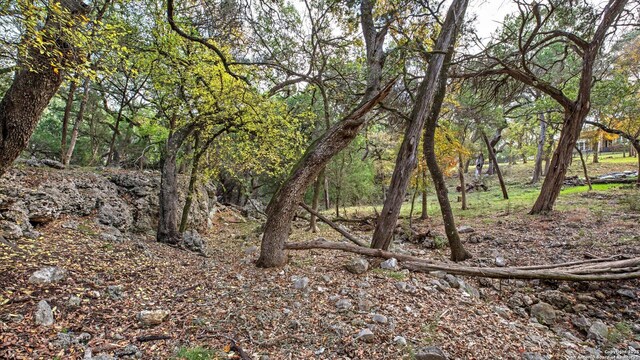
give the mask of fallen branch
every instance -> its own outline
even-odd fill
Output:
[[[539,269],[533,268],[491,267],[481,268],[428,260],[414,256],[395,253],[383,250],[355,246],[345,243],[331,242],[323,239],[319,239],[310,242],[285,244],[285,249],[294,250],[323,249],[338,250],[375,257],[379,257],[387,259],[392,258],[402,261],[401,266],[413,271],[422,272],[443,271],[452,274],[479,277],[507,279],[544,279],[574,281],[595,281],[618,280],[640,278],[640,258],[635,258],[620,260],[595,262],[589,261],[582,265],[577,262],[545,266]]]
[[[324,216],[315,211],[309,207],[305,204],[301,202],[299,205],[304,209],[313,215],[314,215],[320,220],[328,225],[335,230],[341,234],[346,238],[352,242],[362,247],[368,247],[369,245],[364,242],[348,232],[342,227],[340,225],[336,224]]]
[[[141,336],[136,338],[137,341],[140,342],[146,342],[155,341],[172,339],[172,337],[168,335],[149,335],[145,336]]]

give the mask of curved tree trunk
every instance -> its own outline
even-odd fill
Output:
[[[70,53],[69,44],[65,42],[65,32],[69,30],[66,22],[63,26],[55,20],[56,16],[49,16],[44,24],[44,28],[49,30],[52,36],[56,36],[55,42],[60,49],[38,49],[34,48],[26,49],[29,53],[29,65],[20,64],[12,83],[0,102],[0,177],[4,174],[14,161],[25,148],[44,110],[63,82],[63,73],[53,65],[58,63],[62,59],[52,59],[50,54],[55,52]],[[61,1],[61,6],[70,12],[75,17],[84,16],[88,8],[83,2],[72,0]],[[49,42],[53,39],[45,39]]]
[[[495,153],[491,144],[483,130],[481,135],[487,147],[490,159],[490,164],[493,164],[494,169],[498,176],[499,181],[503,196],[503,199],[509,199],[505,183],[500,169],[497,160]]]
[[[418,162],[418,147],[425,120],[429,113],[434,113],[437,119],[446,91],[446,85],[447,73],[453,53],[458,31],[464,20],[464,16],[468,2],[464,0],[454,0],[449,9],[441,31],[436,41],[435,50],[432,54],[428,65],[426,75],[420,85],[416,102],[413,108],[410,122],[407,126],[402,144],[398,154],[388,193],[381,213],[375,226],[371,247],[387,250],[391,243],[395,227],[412,173]]]
[[[287,258],[284,249],[284,244],[288,238],[293,217],[296,209],[306,189],[330,160],[334,156],[346,147],[355,138],[365,121],[365,115],[389,94],[395,80],[386,85],[383,89],[379,90],[385,56],[383,45],[387,30],[386,25],[377,31],[373,16],[374,0],[363,0],[360,7],[361,11],[361,24],[367,52],[367,85],[362,100],[354,111],[332,127],[322,136],[311,145],[302,158],[296,165],[289,176],[274,195],[267,208],[267,218],[257,266],[262,267],[278,267],[286,264]]]
[[[565,112],[565,118],[562,131],[555,151],[553,155],[539,195],[529,214],[536,214],[551,212],[562,187],[566,173],[571,161],[572,153],[578,139],[585,118],[589,110],[588,104],[583,107],[571,112]]]

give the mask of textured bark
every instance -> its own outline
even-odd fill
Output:
[[[493,147],[485,133],[481,131],[481,135],[484,141],[488,151],[490,159],[495,171],[498,176],[499,181],[503,196],[503,199],[509,199],[508,194],[504,180],[500,169],[498,163]]]
[[[179,229],[180,234],[184,233],[186,230],[189,215],[193,201],[193,197],[195,192],[195,186],[197,182],[199,167],[200,159],[204,151],[200,151],[200,134],[196,133],[194,136],[194,155],[192,161],[191,167],[190,178],[184,206],[183,207]]]
[[[65,154],[62,161],[66,165],[64,166],[69,166],[70,161],[73,154],[79,133],[80,126],[83,121],[89,95],[90,83],[89,78],[86,78],[83,85],[83,93],[80,105],[72,131],[71,137],[69,143],[69,145]]]
[[[159,242],[171,244],[178,244],[181,239],[181,234],[178,230],[178,208],[179,204],[177,171],[177,154],[179,149],[184,141],[194,130],[194,126],[185,126],[174,132],[171,132],[167,140],[164,151],[162,155],[161,182],[159,197],[159,218],[156,239]]]
[[[29,64],[20,64],[11,85],[2,98],[0,102],[0,177],[4,174],[26,146],[44,110],[63,82],[63,72],[52,65],[66,60],[50,58],[55,51],[69,54],[72,50],[64,40],[64,31],[70,31],[55,21],[55,17],[49,17],[43,26],[47,28],[58,29],[52,33],[60,38],[55,38],[56,48],[48,48],[41,52],[39,48],[26,49],[29,53]],[[87,6],[80,2],[72,0],[61,1],[61,6],[69,11],[75,16],[82,16],[86,11]]]
[[[574,112],[565,113],[565,119],[563,123],[563,128],[556,149],[553,154],[548,170],[539,195],[530,213],[531,214],[537,214],[551,212],[562,187],[567,170],[570,165],[573,150],[580,134],[583,122],[589,110],[588,103],[583,107],[579,108]]]
[[[60,154],[60,158],[63,163],[66,155],[66,151],[67,137],[69,121],[71,114],[75,93],[77,86],[76,82],[72,80],[70,83],[64,111],[62,122],[61,139]]]
[[[421,178],[422,182],[422,188],[421,215],[420,219],[425,221],[428,217],[428,210],[427,195],[426,184],[427,170],[425,166],[422,170]]]
[[[423,146],[424,156],[435,187],[436,193],[441,210],[445,231],[451,250],[451,259],[454,261],[461,261],[471,258],[471,254],[466,251],[463,246],[456,228],[455,221],[449,200],[447,186],[443,174],[438,165],[435,150],[435,134],[440,107],[433,108],[426,120],[423,141]],[[454,0],[451,7],[458,6],[463,8],[463,15],[467,5],[466,0]],[[444,96],[445,89],[440,88],[441,96]],[[447,84],[441,83],[442,87]]]
[[[380,257],[385,259],[394,258],[401,262],[400,266],[413,271],[422,272],[444,271],[451,274],[477,277],[507,279],[545,279],[575,281],[601,281],[640,278],[640,257],[626,259],[618,257],[603,258],[548,265],[540,265],[520,267],[474,267],[435,261],[414,256],[386,251],[381,249],[373,249],[344,243],[332,242],[322,239],[313,241],[301,243],[287,243],[284,248],[292,250],[301,250],[318,249],[337,250],[375,257]]]
[[[385,57],[383,46],[387,28],[386,26],[377,32],[373,18],[374,0],[363,0],[360,7],[361,11],[361,22],[367,53],[367,84],[362,100],[355,110],[330,128],[326,133],[313,143],[272,198],[267,208],[267,218],[257,266],[262,267],[278,267],[286,264],[287,258],[284,249],[284,245],[289,236],[293,215],[306,189],[330,160],[334,156],[346,147],[355,138],[365,121],[365,115],[389,94],[395,81],[391,81],[380,91],[380,84]]]
[[[579,137],[582,126],[590,109],[590,101],[593,82],[593,72],[596,58],[609,31],[624,9],[629,0],[610,0],[604,10],[599,24],[595,30],[592,41],[588,43],[582,44],[583,48],[582,65],[577,97],[575,101],[570,101],[562,92],[551,95],[564,107],[564,118],[562,131],[539,195],[529,214],[546,213],[552,211],[556,200],[560,192],[568,168],[571,160],[573,150]],[[535,86],[547,86],[548,84],[535,83],[530,79],[523,79]]]
[[[323,168],[314,183],[312,199],[312,208],[316,213],[318,210],[320,194],[322,190],[322,185],[324,181],[324,174],[325,172]],[[313,213],[311,213],[309,225],[309,231],[315,233],[319,230],[317,226],[316,215]]]
[[[429,113],[439,113],[446,91],[446,85],[447,73],[453,53],[458,32],[464,20],[464,16],[468,2],[464,0],[454,0],[449,9],[428,64],[426,75],[420,84],[416,101],[411,114],[397,158],[390,185],[384,205],[373,234],[372,247],[387,250],[392,242],[393,234],[412,173],[418,162],[418,147],[425,120]]]
[[[531,180],[531,184],[538,183],[542,174],[542,163],[544,156],[544,145],[546,141],[546,137],[547,123],[544,117],[544,112],[539,114],[540,127],[540,131],[537,146],[536,158],[535,159],[533,175]]]
[[[463,168],[463,159],[461,154],[459,154],[458,159],[459,159],[458,172],[459,179],[460,183],[461,201],[461,209],[463,210],[467,210],[466,189],[465,178]]]

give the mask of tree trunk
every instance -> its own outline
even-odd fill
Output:
[[[73,128],[68,148],[62,160],[65,166],[69,166],[70,161],[73,154],[79,133],[80,126],[83,121],[84,115],[88,100],[89,95],[90,83],[89,78],[86,78],[83,85],[84,86],[83,93],[80,105]]]
[[[588,187],[591,192],[592,189],[592,185],[589,177],[588,174],[586,163],[581,150],[576,146],[575,148],[579,155],[581,162],[586,183],[588,184]]]
[[[542,186],[541,191],[529,214],[537,214],[551,212],[562,187],[567,170],[569,166],[574,148],[578,138],[585,118],[589,110],[588,103],[581,107],[577,107],[572,111],[565,111],[565,118],[563,124],[563,128],[556,149],[553,154],[548,171]]]
[[[599,163],[599,159],[600,143],[599,139],[592,141],[593,151],[593,163]]]
[[[466,188],[465,179],[463,168],[463,159],[461,154],[459,152],[458,157],[459,161],[458,172],[461,190],[461,209],[463,210],[467,210],[466,192]]]
[[[60,53],[63,57],[73,52],[71,45],[65,41],[65,32],[71,31],[69,22],[59,23],[56,16],[50,14],[45,22],[41,33],[47,38],[43,39],[48,43],[56,43],[55,48],[49,47],[42,49],[33,47],[25,49],[28,53],[28,64],[24,64],[22,59],[18,59],[18,69],[10,86],[0,101],[0,176],[4,175],[13,162],[25,148],[44,110],[63,82],[63,72],[55,66],[61,62],[69,64],[73,59],[50,58],[51,54]],[[62,8],[69,11],[75,19],[84,16],[88,9],[87,5],[74,0],[67,0],[59,2]],[[22,41],[28,44],[32,40],[26,38]]]
[[[421,175],[422,183],[422,204],[421,215],[420,220],[424,220],[428,219],[428,210],[427,195],[427,191],[426,176],[427,168],[423,166],[422,171],[422,177]]]
[[[344,119],[336,124],[320,138],[312,144],[303,157],[294,168],[287,179],[272,198],[267,208],[267,219],[265,225],[265,231],[261,246],[261,254],[257,262],[259,267],[277,267],[285,265],[287,260],[284,250],[284,244],[288,238],[291,224],[297,205],[301,200],[305,190],[327,164],[333,156],[345,148],[356,136],[364,122],[364,115],[388,95],[394,82],[392,81],[377,94],[373,96],[365,95],[366,100],[353,112]]]
[[[492,145],[483,130],[481,135],[487,147],[490,159],[490,164],[494,165],[495,172],[497,173],[499,181],[503,196],[505,200],[509,199],[505,183],[500,169],[498,163],[497,158],[494,151]]]
[[[119,130],[120,123],[124,109],[127,100],[126,96],[130,78],[127,75],[123,89],[122,97],[120,102],[118,111],[116,117],[112,136],[109,145],[109,149],[107,157],[107,165],[109,166],[116,165],[117,151],[115,148],[115,144]]]
[[[191,167],[190,178],[184,206],[183,207],[179,229],[179,233],[181,234],[185,232],[187,227],[188,221],[188,217],[190,212],[198,176],[200,158],[204,152],[200,148],[200,134],[199,132],[195,134],[194,145],[194,155],[192,161]]]
[[[318,211],[319,203],[319,199],[322,185],[324,181],[324,174],[325,172],[323,168],[318,176],[315,181],[313,190],[312,205],[312,209],[316,212]],[[315,213],[311,213],[310,218],[310,222],[309,231],[316,233],[319,231],[317,224]]]
[[[546,141],[546,137],[547,123],[544,117],[544,113],[539,113],[540,131],[537,145],[537,149],[534,167],[533,175],[530,183],[533,184],[538,183],[542,174],[542,163],[544,155],[544,145]]]
[[[77,85],[73,78],[70,82],[68,94],[66,101],[62,123],[60,151],[60,158],[63,163],[66,155],[66,147],[68,127],[70,117],[73,105]]]
[[[373,16],[374,0],[362,0],[360,6],[361,25],[367,54],[367,79],[365,92],[360,103],[353,112],[334,125],[308,148],[305,154],[292,170],[289,176],[274,195],[267,207],[267,218],[261,246],[261,252],[256,266],[263,267],[278,267],[286,264],[287,258],[284,249],[284,245],[289,236],[293,215],[306,189],[333,157],[347,146],[354,139],[365,122],[365,115],[389,94],[395,80],[386,85],[383,89],[379,90],[385,57],[384,46],[384,41],[388,26],[383,26],[377,31]]]
[[[177,171],[177,154],[183,142],[194,131],[194,126],[186,126],[170,133],[166,143],[161,162],[161,183],[159,197],[159,218],[156,239],[159,242],[171,244],[178,244],[181,239],[181,235],[178,229],[178,208],[179,204]],[[174,118],[171,122],[175,122]]]
[[[482,176],[482,170],[484,163],[484,156],[482,152],[480,152],[476,159],[475,166],[476,170],[475,171],[475,177],[476,179],[480,179]]]
[[[426,117],[430,113],[438,115],[446,92],[446,80],[450,61],[453,55],[454,47],[458,32],[464,20],[464,16],[468,2],[464,0],[454,0],[449,9],[441,30],[436,41],[435,51],[429,60],[426,75],[421,83],[411,115],[411,120],[406,129],[403,141],[399,150],[387,197],[373,234],[371,247],[387,250],[391,243],[395,227],[412,173],[418,162],[418,146]]]
[[[330,208],[330,201],[329,184],[329,180],[326,171],[324,173],[323,190],[324,196],[325,210],[329,210]]]

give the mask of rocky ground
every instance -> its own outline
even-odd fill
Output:
[[[0,359],[117,359],[227,358],[234,357],[228,346],[232,340],[254,359],[437,359],[440,355],[452,359],[535,359],[610,358],[640,356],[640,282],[574,283],[547,281],[501,281],[453,276],[442,273],[419,274],[396,268],[392,262],[361,258],[348,253],[313,250],[292,252],[289,264],[285,268],[264,270],[255,268],[260,234],[258,221],[247,221],[232,210],[215,212],[204,250],[206,256],[158,244],[140,235],[123,241],[100,236],[103,226],[93,213],[80,217],[63,214],[33,229],[39,236],[15,238],[18,250],[0,245]],[[636,256],[640,253],[640,215],[622,206],[625,193],[592,193],[569,198],[580,205],[579,210],[563,211],[550,216],[530,216],[523,213],[500,214],[460,225],[469,227],[464,235],[465,245],[475,256],[467,263],[478,266],[545,264],[622,254]],[[404,242],[396,244],[393,250],[446,261],[448,249]],[[322,226],[319,234],[309,234],[306,222],[297,222],[291,241],[301,241],[321,237],[341,241],[330,228]],[[416,224],[434,229],[435,237],[441,230],[436,220]],[[589,208],[596,204],[608,208],[605,214]],[[210,357],[192,357],[200,351]]]

